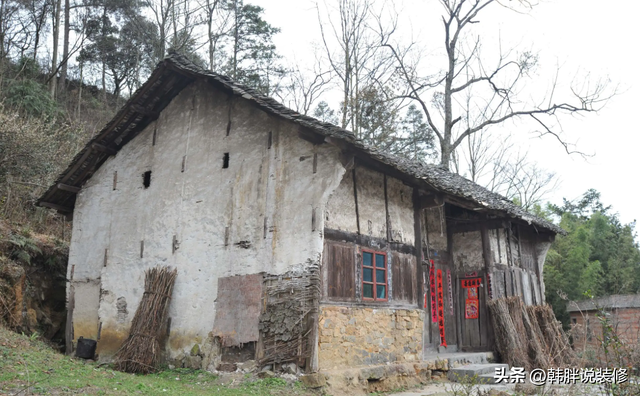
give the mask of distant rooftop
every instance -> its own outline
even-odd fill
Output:
[[[627,295],[613,295],[580,301],[572,301],[567,304],[567,312],[592,311],[598,309],[634,308],[640,308],[640,294],[629,294]]]

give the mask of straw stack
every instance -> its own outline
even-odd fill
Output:
[[[165,329],[169,305],[177,273],[177,269],[171,270],[167,267],[156,267],[145,272],[145,292],[134,316],[129,335],[117,353],[115,359],[115,366],[117,370],[132,373],[141,373],[145,374],[155,371],[161,351],[160,345],[161,331]]]

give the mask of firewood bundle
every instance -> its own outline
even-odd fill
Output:
[[[569,344],[567,337],[549,305],[526,307],[519,296],[490,300],[489,306],[496,335],[496,346],[504,362],[516,367],[525,367],[527,371],[536,368],[548,369],[552,366],[558,367],[569,366],[573,363],[575,355]]]
[[[144,294],[133,319],[129,335],[116,354],[115,359],[115,369],[131,373],[141,373],[145,374],[155,371],[161,351],[160,344],[162,330],[165,329],[169,305],[177,273],[177,269],[171,270],[167,267],[157,267],[145,271],[145,289]]]

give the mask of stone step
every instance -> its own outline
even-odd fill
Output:
[[[470,377],[477,376],[480,382],[480,378],[487,379],[489,378],[485,376],[494,377],[496,368],[504,368],[508,372],[509,368],[508,364],[489,363],[491,364],[471,364],[455,368],[451,368],[448,373],[448,379],[454,382],[458,382],[458,379],[465,377]],[[495,384],[495,378],[493,382]]]
[[[425,355],[423,361],[425,362],[446,360],[448,363],[446,368],[454,368],[471,364],[480,364],[493,362],[494,356],[492,352],[459,352],[455,353],[432,353]]]

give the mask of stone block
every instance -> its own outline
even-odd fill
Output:
[[[202,368],[202,358],[199,356],[187,356],[185,359],[185,367],[191,369],[198,370]],[[234,369],[231,371],[235,371],[235,366],[234,364]]]
[[[255,360],[248,360],[248,361],[237,363],[237,368],[245,372],[250,372],[256,369],[257,366]]]
[[[366,368],[362,369],[361,373],[361,377],[366,380],[380,380],[384,378],[386,373],[385,367],[383,366],[377,366],[379,367],[374,367]]]
[[[314,388],[319,388],[323,387],[326,383],[326,379],[324,375],[320,373],[311,373],[313,374],[309,374],[305,375],[300,378],[303,383],[306,387],[316,389]]]
[[[269,370],[265,370],[260,372],[257,374],[258,377],[263,379],[266,378],[271,378],[275,377],[275,373],[273,371]]]

